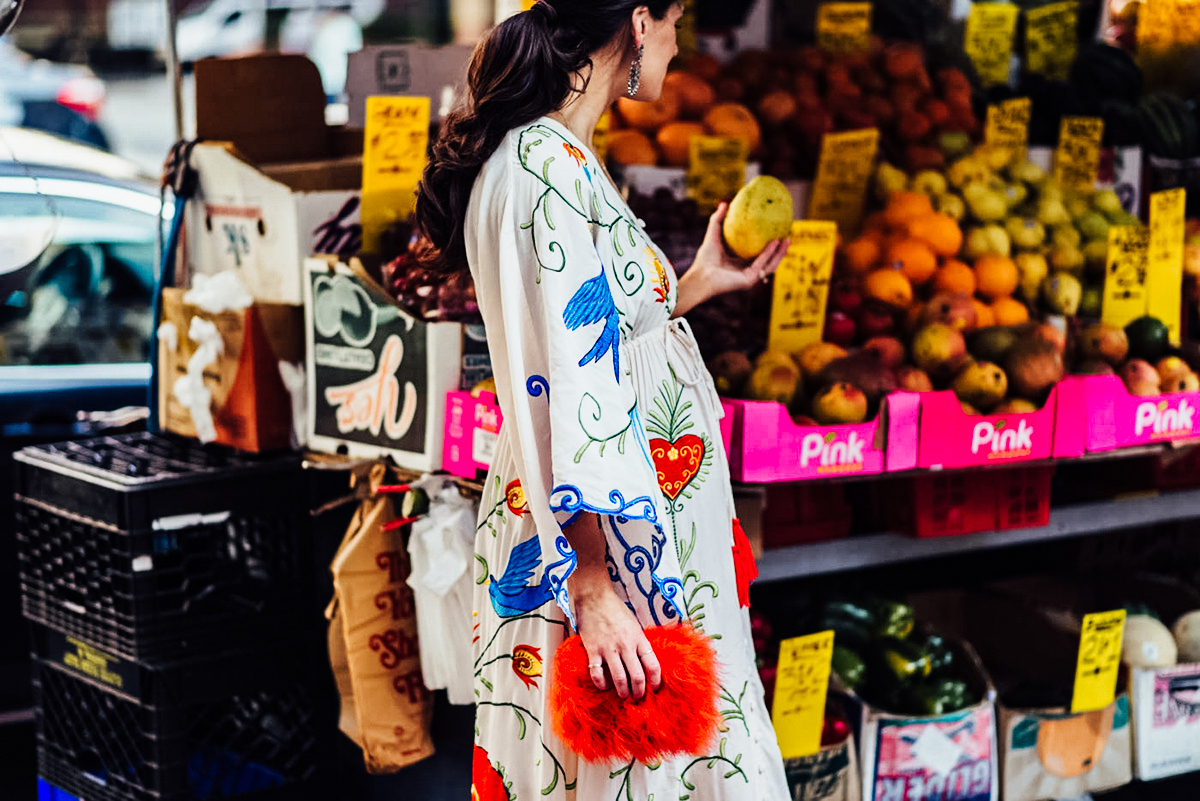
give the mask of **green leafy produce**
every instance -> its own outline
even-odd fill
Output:
[[[833,671],[849,689],[854,689],[861,685],[866,676],[867,670],[864,660],[854,651],[843,646],[835,645],[832,656],[832,667]]]
[[[1153,364],[1164,355],[1169,346],[1169,333],[1166,325],[1158,319],[1148,316],[1143,316],[1132,321],[1124,329],[1129,343],[1128,358],[1133,359],[1141,359]]]

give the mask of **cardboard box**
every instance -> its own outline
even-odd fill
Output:
[[[502,421],[502,413],[493,393],[484,392],[477,398],[464,390],[447,393],[442,467],[451,474],[475,480],[480,470],[486,474],[492,462]]]
[[[349,54],[346,87],[349,109],[348,126],[364,129],[366,98],[373,95],[405,95],[431,98],[431,121],[438,122],[449,112],[464,89],[468,67],[474,48],[463,44],[433,47],[422,44],[370,45],[357,52]]]
[[[183,436],[207,439],[243,450],[259,452],[290,448],[293,444],[293,401],[280,374],[280,361],[299,365],[304,362],[303,309],[299,306],[259,303],[240,311],[211,314],[184,303],[184,289],[166,288],[163,293],[161,322],[173,326],[174,337],[158,336],[158,404],[161,428]],[[211,395],[211,402],[199,421],[181,401],[177,391],[178,383],[196,369],[202,371],[203,386]],[[196,318],[214,324],[223,348],[211,363],[192,362],[200,345],[189,336]]]
[[[458,323],[427,323],[405,314],[355,259],[348,266],[333,259],[310,259],[305,262],[305,326],[307,345],[307,402],[309,445],[315,450],[366,458],[389,456],[401,467],[426,473],[441,468],[446,394],[457,389],[461,362],[462,328]]]
[[[983,699],[972,707],[947,715],[928,717],[913,717],[887,713],[862,702],[860,732],[863,778],[862,801],[922,801],[951,798],[967,801],[995,801],[999,796],[998,767],[994,699],[995,693],[979,659],[969,645],[957,641],[955,648],[957,656],[971,666],[969,678],[973,689]]]
[[[818,753],[812,756],[785,760],[784,766],[792,801],[861,801],[861,783],[854,737],[851,735],[840,743],[822,746]]]
[[[1181,664],[1173,667],[1150,670],[1135,669],[1131,671],[1132,714],[1134,743],[1134,772],[1138,779],[1147,781],[1200,770],[1200,664]]]
[[[960,402],[952,391],[920,393],[920,419],[918,468],[950,468],[982,466],[1049,459],[1053,452],[1059,387],[1055,386],[1041,409],[1032,413],[995,415],[968,415],[963,412]]]
[[[1071,406],[1064,401],[1056,425],[1061,427],[1061,433],[1056,433],[1055,456],[1066,457],[1161,442],[1170,442],[1200,437],[1200,392],[1174,393],[1145,397],[1131,395],[1118,376],[1071,376],[1062,382]]]
[[[731,476],[736,480],[751,482],[791,481],[853,475],[869,475],[890,471],[910,469],[916,465],[917,419],[921,395],[900,392],[887,396],[884,410],[874,420],[860,424],[831,426],[796,426],[784,405],[775,402],[723,400],[726,417],[722,422],[722,432],[730,465]]]
[[[195,76],[198,136],[207,142],[193,149],[190,161],[199,174],[199,193],[186,209],[182,275],[176,281],[184,286],[192,275],[234,270],[257,301],[301,305],[303,297],[302,259],[320,253],[350,255],[361,246],[361,175],[362,131],[326,126],[324,119],[325,95],[315,66],[305,57],[275,54],[229,59],[206,59],[196,63]]]
[[[1122,786],[1132,780],[1132,740],[1128,693],[1119,681],[1115,700],[1102,710],[1072,715],[1067,706],[1016,708],[1005,704],[1006,691],[1022,682],[1074,681],[1083,610],[1118,607],[1119,603],[1109,598],[1124,597],[1129,588],[1110,581],[1100,588],[1063,579],[1034,577],[999,583],[967,594],[958,607],[972,638],[1000,691],[997,707],[999,715],[1003,801],[1052,801]]]

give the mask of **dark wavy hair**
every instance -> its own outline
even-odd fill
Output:
[[[580,75],[586,87],[594,54],[614,42],[621,33],[630,30],[633,11],[644,5],[655,19],[662,19],[677,0],[538,0],[530,11],[518,13],[493,29],[477,46],[469,68],[467,94],[463,105],[445,117],[418,189],[415,217],[417,229],[428,238],[433,247],[421,251],[420,259],[427,268],[446,275],[467,270],[463,223],[473,185],[482,167],[511,129],[525,125],[561,107],[573,90],[573,76]]]

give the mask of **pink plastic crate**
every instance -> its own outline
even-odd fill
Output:
[[[918,394],[900,392],[886,398],[887,411],[872,421],[859,424],[828,426],[799,426],[793,423],[786,408],[778,402],[723,400],[726,416],[722,425],[732,477],[736,480],[760,483],[828,478],[850,475],[869,475],[890,471],[910,469],[915,466],[919,401]]]
[[[1075,376],[1065,380],[1072,403],[1063,402],[1058,422],[1062,428],[1061,443],[1054,449],[1057,456],[1079,455],[1085,452],[1098,452],[1120,448],[1200,437],[1200,393],[1172,393],[1149,397],[1131,396],[1117,376]]]
[[[1039,411],[1022,414],[990,415],[968,415],[963,412],[959,401],[952,391],[921,393],[918,467],[924,468],[950,468],[991,465],[1048,459],[1053,455],[1058,389],[1057,385],[1051,392],[1045,405]]]
[[[455,391],[447,393],[447,401],[443,457],[443,469],[455,475],[472,479],[476,479],[478,471],[486,472],[490,466],[502,421],[501,411],[492,393],[484,392],[476,399],[470,392]]]

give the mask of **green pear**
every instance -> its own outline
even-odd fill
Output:
[[[1049,198],[1043,194],[1039,201],[1037,209],[1037,219],[1045,225],[1054,226],[1069,223],[1071,220],[1064,203],[1061,199]]]
[[[1081,303],[1083,290],[1081,282],[1073,275],[1061,272],[1052,274],[1044,282],[1042,288],[1042,295],[1048,307],[1054,312],[1070,316],[1076,313]]]
[[[1077,313],[1082,316],[1092,318],[1099,318],[1102,312],[1103,294],[1103,287],[1096,285],[1086,285],[1083,290],[1079,307]]]
[[[1051,269],[1055,271],[1074,274],[1082,272],[1085,262],[1085,258],[1082,252],[1078,247],[1067,245],[1055,245],[1051,251],[1048,259]]]
[[[1003,195],[989,188],[981,182],[967,184],[963,191],[964,198],[971,213],[974,217],[982,222],[994,222],[1004,219],[1008,212],[1008,205]]]
[[[1013,165],[1009,168],[1009,176],[1014,180],[1020,181],[1032,185],[1037,185],[1043,182],[1047,176],[1046,172],[1040,167],[1028,161],[1024,161]]]
[[[794,217],[792,194],[782,182],[772,176],[758,176],[741,188],[730,203],[723,225],[724,241],[734,253],[744,259],[754,259],[773,241],[788,237]]]
[[[901,170],[885,162],[881,162],[875,173],[874,182],[875,193],[878,200],[885,203],[895,193],[907,190],[909,185],[908,176]]]
[[[1109,222],[1105,216],[1097,211],[1090,211],[1077,219],[1077,226],[1083,237],[1090,242],[1102,241],[1107,242]]]
[[[950,217],[960,222],[966,214],[966,205],[962,198],[957,195],[950,192],[947,192],[938,196],[935,200],[934,204],[937,211]]]
[[[986,255],[996,255],[1008,257],[1011,251],[1011,242],[1006,230],[998,225],[993,224],[972,229],[968,232],[964,246],[963,253],[968,260],[973,261]]]
[[[1096,192],[1092,197],[1092,207],[1109,217],[1124,211],[1124,209],[1118,196],[1114,190],[1110,189],[1104,189]]]
[[[1018,253],[1014,260],[1019,274],[1019,288],[1026,301],[1033,303],[1037,301],[1042,283],[1049,274],[1049,266],[1045,256],[1039,253]]]
[[[1106,241],[1090,241],[1084,246],[1083,251],[1086,271],[1090,274],[1103,276],[1106,270],[1107,264],[1108,246]]]
[[[932,199],[945,193],[948,187],[945,176],[941,172],[930,170],[918,172],[911,181],[910,190],[923,194]]]
[[[1057,246],[1065,246],[1075,248],[1080,248],[1082,241],[1081,233],[1071,223],[1059,225],[1054,227],[1052,241]]]
[[[1035,219],[1014,217],[1006,220],[1005,229],[1008,234],[1013,245],[1022,250],[1033,250],[1039,248],[1044,242],[1046,235],[1045,227]]]

